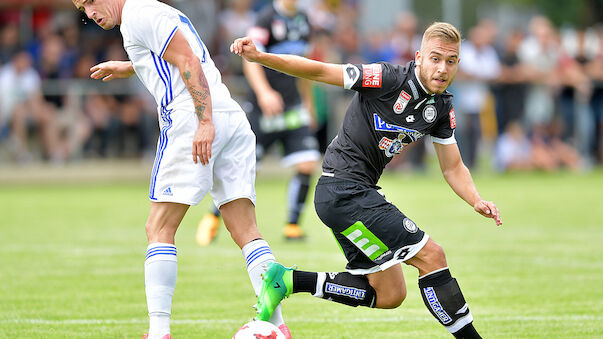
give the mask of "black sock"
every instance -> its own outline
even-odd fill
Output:
[[[456,279],[452,277],[448,268],[419,278],[419,286],[424,302],[431,314],[457,338],[481,338],[474,328],[472,324],[473,319]]]
[[[462,339],[481,339],[481,337],[477,332],[474,327],[472,323],[469,323],[458,331],[454,333],[453,334],[455,338]]]
[[[290,180],[288,188],[288,202],[289,212],[288,223],[293,224],[298,224],[301,212],[305,204],[309,189],[310,175],[301,173],[297,173],[297,175]]]
[[[315,272],[293,271],[293,293],[302,292],[307,292],[317,297],[355,307],[360,306],[364,306],[374,308],[376,304],[376,293],[364,275],[353,275],[347,272],[332,273],[330,272]]]
[[[310,272],[294,270],[292,273],[293,286],[292,291],[294,293],[303,292],[307,292],[312,294],[316,294],[316,286],[318,274],[317,272]]]

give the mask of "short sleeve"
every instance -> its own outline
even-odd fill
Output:
[[[433,142],[441,144],[452,144],[457,143],[454,134],[456,126],[456,120],[453,105],[449,104],[446,109],[447,114],[442,117],[438,122],[430,134]]]
[[[375,63],[373,64],[349,64],[343,65],[343,70],[344,88],[355,90],[366,97],[375,98],[379,97],[391,92],[393,89],[398,87],[400,83],[399,78],[399,69],[390,64],[386,63]]]
[[[143,6],[138,9],[137,15],[133,16],[129,26],[130,30],[129,35],[133,42],[149,49],[155,54],[161,57],[165,51],[169,43],[173,37],[178,27],[179,19],[172,13],[163,11],[159,8],[151,6]]]

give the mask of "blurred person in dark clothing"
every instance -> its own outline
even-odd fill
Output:
[[[283,73],[264,67],[260,64],[243,61],[243,71],[252,90],[250,100],[253,107],[248,116],[252,128],[257,137],[256,158],[260,161],[274,145],[281,146],[283,156],[280,163],[284,167],[292,167],[296,173],[290,180],[287,191],[287,218],[283,232],[286,240],[301,240],[306,236],[300,225],[301,216],[309,190],[311,176],[320,159],[317,140],[311,128],[313,121],[313,101],[310,81],[300,80]],[[306,56],[310,51],[310,43],[311,28],[306,14],[298,8],[297,0],[276,0],[273,4],[264,8],[258,15],[255,25],[249,29],[249,36],[263,50],[276,53],[285,53]],[[217,232],[219,211],[215,208],[211,213],[207,213],[199,223],[196,239],[201,246],[206,246],[211,242]]]
[[[523,118],[524,107],[527,88],[525,72],[525,67],[520,61],[517,55],[518,48],[524,37],[522,32],[518,30],[513,30],[504,39],[503,49],[500,53],[501,71],[496,83],[493,87],[496,100],[496,111],[498,134],[502,134],[506,129],[509,122],[514,121],[521,121]]]
[[[595,158],[598,163],[603,164],[603,26],[598,28],[598,37],[599,41],[598,45],[598,49],[595,56],[584,65],[586,73],[591,77],[593,88],[590,104],[595,123],[595,135],[592,146],[592,151]]]
[[[10,23],[0,29],[0,66],[7,63],[11,61],[12,57],[19,51],[19,31],[17,25]]]

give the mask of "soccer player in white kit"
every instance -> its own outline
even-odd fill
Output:
[[[142,338],[170,338],[170,321],[172,297],[175,287],[177,271],[177,252],[174,242],[175,233],[189,206],[197,204],[209,192],[222,213],[225,224],[233,239],[241,249],[247,265],[248,273],[256,294],[260,292],[262,281],[261,274],[266,264],[275,260],[270,248],[257,229],[255,213],[255,138],[244,112],[232,98],[200,37],[189,19],[180,11],[155,0],[72,0],[74,5],[106,31],[119,25],[129,61],[106,61],[91,68],[91,77],[105,81],[137,75],[154,97],[158,106],[160,133],[151,179],[149,194],[151,207],[146,226],[148,241],[145,263],[145,288],[150,321],[149,333]],[[279,310],[271,320],[290,339],[290,334]]]

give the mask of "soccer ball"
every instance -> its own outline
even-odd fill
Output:
[[[244,325],[234,334],[233,339],[285,339],[284,334],[273,324],[269,322],[265,321],[258,320],[254,320],[249,322]]]

